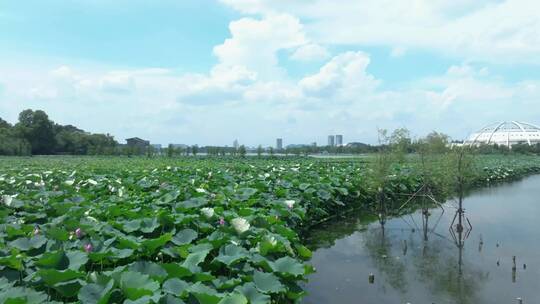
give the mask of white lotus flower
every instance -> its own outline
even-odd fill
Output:
[[[65,183],[66,185],[71,186],[74,184],[75,180],[66,180]]]
[[[213,217],[214,213],[214,209],[212,208],[204,207],[206,208],[202,208],[201,211],[207,218],[209,218]]]
[[[276,246],[277,245],[277,241],[274,236],[268,236],[270,237],[266,237],[267,241],[273,246]]]
[[[249,230],[250,226],[249,222],[246,219],[242,218],[236,218],[231,221],[231,222],[235,230],[240,234],[248,230]]]
[[[194,189],[196,190],[196,192],[200,193],[204,193],[207,191],[205,189],[199,188]]]
[[[11,206],[13,197],[9,195],[2,195],[2,200],[5,205],[9,207]]]
[[[295,201],[293,200],[285,200],[284,203],[289,209],[292,209],[294,207]]]

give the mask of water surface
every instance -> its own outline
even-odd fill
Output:
[[[375,217],[357,214],[318,227],[308,237],[309,247],[315,251],[311,262],[318,271],[309,277],[309,281],[304,287],[308,293],[304,303],[438,303],[480,304],[485,303],[517,303],[516,298],[521,297],[524,303],[540,303],[540,176],[532,176],[519,181],[475,191],[466,197],[464,203],[466,214],[472,225],[472,230],[461,251],[452,238],[449,227],[456,210],[454,201],[445,202],[444,213],[438,208],[431,209],[426,242],[423,231],[421,212],[387,221],[383,230]],[[368,277],[371,272],[375,278],[374,283],[369,283]],[[516,255],[516,269],[514,272],[512,257]]]

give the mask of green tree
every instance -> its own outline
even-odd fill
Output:
[[[400,163],[404,163],[406,154],[410,152],[411,147],[412,143],[410,132],[407,128],[400,128],[393,131],[389,138],[389,143],[391,147],[396,159]]]
[[[240,157],[245,158],[246,154],[246,149],[244,145],[241,145],[238,150],[238,152],[240,156]]]
[[[263,149],[261,145],[260,144],[257,148],[257,156],[260,157],[261,157],[262,153],[263,153]]]
[[[52,121],[49,120],[48,115],[42,110],[33,111],[29,109],[22,111],[19,115],[19,121],[16,126],[17,132],[30,143],[32,154],[53,154],[55,147],[55,139]]]
[[[195,156],[198,154],[199,148],[197,145],[193,145],[191,149],[191,151],[194,157]]]

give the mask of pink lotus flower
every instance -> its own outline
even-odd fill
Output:
[[[75,231],[75,234],[77,238],[81,238],[83,236],[83,232],[81,228],[77,228]]]
[[[222,216],[219,220],[218,224],[219,222],[219,226],[220,224],[221,226],[225,225],[225,221],[223,217]]]
[[[91,243],[87,243],[89,244],[84,245],[83,250],[84,248],[84,251],[88,253],[92,252],[93,248],[92,244]]]

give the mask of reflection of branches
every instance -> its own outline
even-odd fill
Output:
[[[402,293],[406,293],[407,283],[405,276],[405,267],[401,261],[401,260],[393,258],[392,250],[393,240],[389,237],[385,236],[383,228],[372,228],[365,232],[364,239],[366,249],[375,266],[391,286]],[[399,246],[399,242],[395,243]]]
[[[487,278],[488,274],[481,271],[473,269],[468,265],[464,274],[461,270],[462,266],[462,261],[463,247],[458,248],[458,257],[454,255],[455,249],[448,241],[440,239],[431,241],[430,245],[424,242],[424,246],[411,246],[413,250],[422,247],[422,254],[416,252],[411,255],[414,257],[413,264],[418,274],[418,280],[423,283],[429,286],[434,295],[449,297],[453,303],[463,304],[472,303],[478,303],[476,293],[481,285]]]

